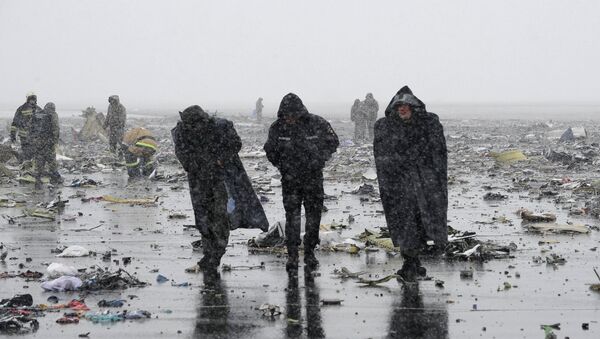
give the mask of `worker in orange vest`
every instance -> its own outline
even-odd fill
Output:
[[[139,127],[128,130],[124,135],[121,145],[125,160],[129,177],[150,176],[156,168],[156,162],[153,157],[158,150],[158,145],[152,133],[148,130],[144,128]]]

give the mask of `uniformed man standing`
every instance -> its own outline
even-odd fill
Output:
[[[108,129],[109,139],[110,151],[114,153],[120,153],[121,148],[119,146],[123,138],[125,128],[126,120],[126,109],[120,102],[119,95],[113,95],[108,98],[109,104],[107,112],[107,116],[104,125],[104,129]]]
[[[11,142],[15,143],[18,135],[21,143],[21,152],[19,159],[21,162],[33,159],[33,154],[32,143],[29,137],[32,117],[34,113],[41,111],[41,109],[37,104],[37,96],[32,92],[27,94],[26,98],[26,102],[17,109],[14,116],[11,127],[10,136]]]
[[[309,113],[299,97],[292,92],[282,98],[277,115],[277,119],[270,127],[268,139],[264,147],[268,160],[279,169],[281,175],[283,202],[286,215],[286,242],[288,253],[288,261],[285,268],[289,271],[298,270],[298,248],[300,244],[301,209],[304,204],[306,219],[306,232],[304,238],[304,261],[306,269],[314,269],[319,265],[314,253],[314,249],[319,242],[319,229],[324,196],[323,185],[323,169],[326,162],[336,150],[339,144],[338,138],[331,126],[326,120],[319,116]]]
[[[366,140],[367,118],[366,113],[363,109],[362,104],[359,99],[356,99],[353,104],[351,108],[351,120],[355,125],[354,136],[353,140],[355,144],[359,144]]]
[[[30,137],[32,144],[32,149],[34,156],[36,170],[35,175],[36,180],[35,185],[36,189],[42,188],[42,178],[46,169],[50,179],[50,184],[58,184],[64,182],[58,171],[58,167],[56,159],[56,149],[59,139],[59,124],[55,104],[50,102],[45,105],[43,110],[35,112],[32,117],[31,122]]]
[[[374,136],[374,126],[377,119],[377,115],[379,108],[378,102],[374,98],[372,93],[367,93],[365,100],[361,103],[361,107],[364,111],[366,116],[367,122],[367,127],[366,125],[369,140],[373,142]]]
[[[255,107],[255,111],[257,122],[262,122],[262,112],[264,107],[263,102],[263,98],[261,97],[259,97],[256,103]]]

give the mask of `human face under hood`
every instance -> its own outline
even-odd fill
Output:
[[[44,106],[44,110],[49,113],[54,113],[56,110],[55,104],[51,102],[49,102]]]
[[[426,111],[425,104],[413,94],[411,90],[407,85],[401,88],[391,100],[385,111],[386,117],[400,117],[398,114],[398,107],[405,105],[410,106],[411,110],[411,118],[415,115]]]
[[[35,95],[31,95],[26,98],[26,102],[30,104],[31,105],[36,105],[37,103],[37,96]]]

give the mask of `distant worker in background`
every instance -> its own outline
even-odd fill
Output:
[[[56,159],[56,149],[58,145],[60,134],[58,116],[56,112],[56,108],[54,103],[50,102],[44,106],[44,109],[33,113],[31,121],[30,137],[35,163],[35,189],[42,189],[42,178],[46,172],[46,167],[50,180],[50,184],[59,184],[64,181],[58,171],[58,165]]]
[[[30,160],[34,157],[33,156],[32,144],[29,135],[31,127],[31,122],[33,114],[42,110],[37,104],[37,96],[32,91],[26,95],[26,102],[16,110],[12,123],[10,133],[10,139],[12,143],[16,142],[18,134],[21,145],[21,152],[19,156],[19,162]]]
[[[128,130],[124,135],[121,146],[121,151],[124,156],[129,177],[134,178],[144,176],[149,177],[157,167],[154,156],[158,149],[158,145],[152,133],[148,130],[144,128],[139,127]]]
[[[355,127],[354,132],[354,137],[353,142],[358,145],[363,142],[366,138],[367,121],[367,117],[364,110],[362,110],[362,105],[359,99],[356,99],[351,109],[351,121],[354,122]]]
[[[120,102],[119,95],[113,95],[108,98],[109,104],[107,115],[103,128],[108,130],[110,151],[114,153],[118,153],[119,157],[121,157],[120,149],[119,146],[123,138],[126,121],[126,109]]]
[[[379,108],[378,102],[374,98],[372,93],[367,93],[365,99],[362,103],[361,106],[365,113],[367,117],[367,125],[368,137],[371,142],[374,138],[374,126],[377,119],[377,115]]]
[[[262,112],[264,107],[263,102],[263,98],[261,97],[260,96],[256,102],[255,111],[257,122],[262,122]]]

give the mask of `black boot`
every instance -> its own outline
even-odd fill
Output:
[[[296,247],[288,247],[288,257],[286,265],[286,271],[290,272],[291,271],[297,271],[298,267],[299,256],[298,253],[298,248]]]
[[[397,271],[397,275],[401,278],[403,282],[416,282],[417,278],[417,269],[415,265],[409,261],[405,260],[403,265],[401,269]]]
[[[416,271],[418,276],[421,277],[426,277],[427,273],[427,272],[426,268],[422,266],[421,262],[417,256],[415,259]]]
[[[319,266],[319,262],[316,257],[313,249],[305,249],[304,258],[305,268],[310,270],[314,270],[315,269]]]
[[[407,251],[402,254],[404,261],[403,265],[401,269],[396,272],[404,282],[416,282],[418,277],[423,273],[423,277],[426,273],[424,268],[420,266],[420,261],[416,255],[418,254]]]

